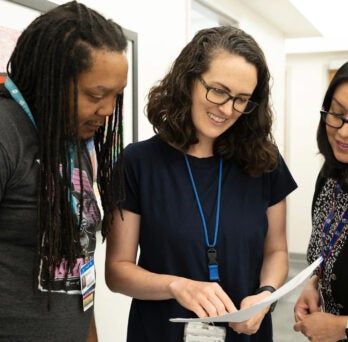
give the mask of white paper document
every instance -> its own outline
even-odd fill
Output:
[[[279,299],[294,289],[298,286],[305,280],[309,277],[316,268],[322,261],[322,257],[319,257],[310,265],[269,296],[265,298],[258,303],[254,305],[244,309],[242,309],[233,313],[212,317],[202,318],[171,318],[170,321],[173,322],[187,322],[191,321],[202,322],[242,322],[250,318],[259,312],[263,309]]]

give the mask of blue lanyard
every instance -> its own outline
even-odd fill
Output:
[[[338,223],[334,233],[326,249],[324,248],[325,238],[328,232],[334,214],[336,201],[339,192],[341,188],[343,183],[343,178],[336,182],[335,187],[334,202],[331,210],[324,224],[322,232],[322,238],[323,246],[321,252],[323,259],[322,263],[320,265],[320,273],[325,266],[326,261],[330,255],[334,248],[337,242],[340,237],[344,227],[347,222],[348,216],[348,209],[346,209],[341,218],[339,223]]]
[[[95,139],[91,138],[86,141],[87,152],[88,151],[90,158],[92,166],[92,174],[93,172],[92,180],[94,183],[96,175],[95,173],[97,171],[93,169],[93,160],[94,158],[94,163],[96,163],[95,156],[93,152],[95,151],[94,146],[94,140]],[[69,197],[71,201],[71,205],[76,216],[77,221],[79,224],[79,213],[76,198],[69,192]],[[75,158],[75,152],[71,145],[70,148],[70,153],[71,157],[70,161],[71,165],[70,170],[71,168],[71,175],[73,175],[73,171],[75,166],[74,164]]]
[[[195,183],[189,161],[187,155],[184,155],[187,167],[195,197],[198,207],[204,231],[205,236],[205,240],[207,248],[208,262],[209,277],[211,281],[219,281],[220,279],[218,271],[218,265],[216,259],[217,254],[215,246],[216,246],[219,227],[220,207],[221,197],[222,175],[223,162],[221,157],[219,164],[219,171],[218,188],[217,199],[216,218],[215,223],[214,238],[213,243],[210,243],[208,233],[207,227],[201,204]]]
[[[13,99],[20,105],[27,115],[32,122],[35,128],[37,129],[37,125],[29,107],[23,96],[13,81],[7,76],[5,83],[5,87],[10,93]],[[72,194],[69,194],[69,198],[71,199],[71,205],[79,223],[78,215],[78,211],[76,199]],[[87,141],[87,148],[89,153],[92,159],[92,152],[94,149],[94,139],[92,138]],[[74,151],[71,147],[70,153],[71,151],[71,176],[74,169]]]
[[[20,105],[27,115],[32,122],[35,128],[37,129],[37,126],[34,118],[27,103],[19,90],[12,80],[11,80],[9,76],[8,75],[4,84],[6,88],[10,93],[13,99]]]

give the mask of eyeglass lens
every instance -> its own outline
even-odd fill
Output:
[[[249,112],[255,107],[253,107],[250,111],[249,101],[240,97],[234,97],[223,91],[223,90],[219,91],[218,89],[210,88],[208,89],[207,90],[207,99],[211,102],[218,104],[223,104],[227,102],[231,99],[232,99],[233,107],[236,111],[241,112],[245,112],[248,106],[248,113]]]
[[[327,112],[325,111],[321,111],[324,120],[327,125],[332,127],[335,128],[340,128],[342,127],[344,123],[348,123],[348,120],[346,119],[342,116],[338,114],[334,113]]]

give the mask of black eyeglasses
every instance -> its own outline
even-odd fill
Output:
[[[342,126],[346,123],[348,123],[348,119],[345,119],[343,114],[339,114],[322,110],[320,111],[322,119],[325,123],[327,126],[338,129],[344,127]]]
[[[206,99],[210,102],[218,105],[222,105],[226,103],[230,100],[232,100],[232,106],[234,110],[240,113],[245,114],[250,114],[259,104],[248,99],[244,98],[240,96],[233,96],[228,93],[225,90],[209,86],[201,77],[200,81],[207,91],[206,94]]]

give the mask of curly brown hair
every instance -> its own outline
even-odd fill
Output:
[[[257,70],[257,84],[251,99],[259,104],[251,114],[242,115],[235,124],[215,140],[213,149],[214,155],[226,159],[234,159],[241,167],[246,174],[255,175],[275,169],[279,159],[279,153],[274,141],[271,131],[273,113],[269,105],[270,89],[269,85],[270,75],[264,54],[255,40],[241,29],[229,25],[200,30],[183,49],[164,78],[156,85],[152,87],[148,95],[147,114],[155,132],[165,141],[174,145],[185,152],[192,145],[198,142],[196,130],[191,117],[192,95],[192,88],[195,81],[200,78],[202,74],[208,71],[212,60],[222,51],[243,57],[249,63],[255,66]]]

